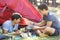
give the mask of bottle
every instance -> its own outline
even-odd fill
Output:
[[[31,33],[29,32],[28,31],[28,36],[31,37]]]
[[[2,34],[2,29],[0,27],[0,34]]]

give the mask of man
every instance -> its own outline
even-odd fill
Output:
[[[43,27],[44,31],[43,32],[49,35],[53,35],[54,36],[59,35],[60,24],[58,19],[54,14],[49,12],[48,9],[47,5],[46,4],[42,4],[38,6],[39,11],[40,11],[43,16],[43,21],[42,19],[41,26]]]
[[[48,11],[48,8],[46,4],[42,4],[38,6],[39,12],[41,12],[42,16],[43,16],[43,20],[42,20],[41,24],[37,24],[41,26],[39,29],[41,30],[41,32],[50,36],[50,35],[53,36],[59,35],[60,24],[57,17],[52,13]],[[39,32],[38,33],[40,36]]]
[[[14,34],[19,34],[18,27],[18,23],[20,22],[21,18],[22,17],[18,14],[13,14],[12,16],[12,20],[8,20],[4,22],[2,26],[3,26],[3,33],[5,34],[15,32]],[[8,17],[8,16],[7,15],[7,17]]]

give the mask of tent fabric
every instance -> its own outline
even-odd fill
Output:
[[[14,11],[8,8],[6,8],[4,12],[1,14],[1,12],[4,8],[5,7],[5,3],[1,0],[0,1],[0,25],[4,23],[6,20],[10,20],[12,15]],[[19,25],[28,25],[25,23],[28,23],[24,21],[26,20],[23,18],[22,17],[21,22],[19,22]]]
[[[18,26],[19,29],[25,27],[29,26],[28,25],[28,20],[26,18],[22,18],[20,22],[19,23],[19,28]]]
[[[2,24],[7,20],[11,19],[11,17],[14,11],[19,12],[22,16],[23,17],[28,19],[34,22],[40,22],[42,18],[41,14],[39,14],[39,12],[31,5],[33,4],[30,4],[28,0],[0,0],[0,14],[1,12],[4,8],[6,5],[7,7],[3,13],[1,14],[0,15],[0,24]],[[20,22],[20,24],[21,24],[25,21],[23,21],[25,19],[22,20],[23,22]],[[26,24],[26,23],[25,22],[25,24]],[[24,24],[23,23],[23,25],[24,25]]]
[[[13,11],[12,11],[8,9],[7,9],[4,11],[5,12],[0,15],[0,24],[3,24],[6,20],[10,20],[12,16]],[[27,23],[23,17],[19,23],[19,25],[27,25]]]
[[[19,12],[22,16],[32,21],[36,22],[40,22],[42,17],[40,13],[39,15],[39,13],[32,5],[28,0],[5,0],[5,2],[8,6],[10,8],[15,11]]]

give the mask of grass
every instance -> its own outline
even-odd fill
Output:
[[[52,36],[50,37],[35,37],[31,38],[21,39],[23,40],[60,40],[59,37],[60,39],[60,36]]]
[[[20,40],[60,40],[60,36],[52,36],[50,37],[35,37],[23,38],[18,39]],[[8,40],[10,39],[5,39]],[[18,40],[17,38],[16,40]]]

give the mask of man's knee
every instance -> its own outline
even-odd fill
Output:
[[[53,34],[55,31],[55,29],[50,27],[47,27],[44,31],[46,32],[44,33]]]

